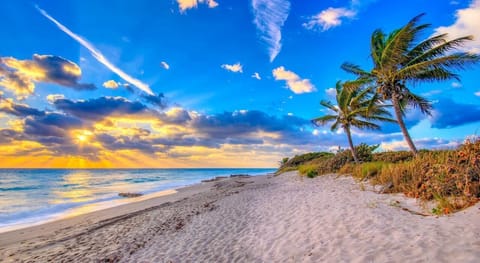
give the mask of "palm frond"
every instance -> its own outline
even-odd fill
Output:
[[[437,46],[446,42],[446,38],[447,34],[441,34],[429,38],[423,41],[417,45],[408,52],[407,57],[411,59],[408,60],[410,61],[419,56],[423,54],[427,51]]]
[[[341,93],[343,86],[341,81],[337,81],[335,86],[336,92],[337,95]]]
[[[373,60],[376,65],[380,63],[382,52],[384,50],[385,46],[385,35],[382,30],[378,29],[372,33],[371,42],[371,56]]]
[[[426,44],[433,45],[437,42],[438,44],[429,48],[430,49],[423,49],[427,47],[421,47],[423,52],[417,52],[417,54],[408,54],[411,55],[416,55],[414,56],[410,56],[407,62],[406,61],[406,66],[415,64],[424,61],[428,61],[443,55],[460,47],[464,45],[468,41],[473,40],[473,36],[467,36],[461,37],[448,41],[447,42],[445,38],[440,40],[439,37],[446,37],[446,34],[445,34],[434,37],[431,37],[434,39],[429,39],[425,40]],[[418,47],[416,47],[409,53],[416,53],[415,49]],[[444,41],[442,43],[438,43],[438,42]],[[428,43],[430,41],[433,43]]]
[[[359,77],[369,77],[370,75],[370,73],[362,69],[361,68],[361,67],[352,63],[346,62],[341,65],[341,67],[342,69],[347,72],[355,75]]]
[[[330,131],[336,131],[339,127],[340,123],[337,119],[337,121],[333,123],[330,129],[332,130]]]
[[[379,130],[380,128],[380,126],[379,125],[372,122],[369,122],[364,120],[360,120],[356,119],[351,122],[351,125],[360,129],[364,129]]]
[[[326,115],[324,116],[318,117],[311,120],[312,123],[316,126],[320,126],[324,125],[329,122],[337,119],[337,116],[335,115]]]
[[[389,122],[393,123],[397,123],[397,120],[396,119],[388,118],[389,117],[373,116],[375,117],[370,117],[366,118],[366,120],[373,121]]]
[[[426,72],[432,73],[431,78],[432,81],[440,80],[444,80],[457,76],[449,71],[455,69],[464,69],[468,66],[472,65],[480,61],[480,56],[476,54],[461,52],[457,53],[424,61],[407,66],[399,70],[395,76],[399,79],[410,80],[416,79],[419,74],[422,78],[422,80],[428,80]]]
[[[415,108],[419,107],[418,108],[422,111],[421,112],[425,114],[430,115],[433,108],[432,103],[425,98],[422,97],[413,93],[409,92],[410,93],[405,94],[404,98],[407,102],[408,104],[413,106]]]
[[[402,62],[405,58],[405,54],[408,53],[408,49],[413,45],[414,41],[421,31],[431,26],[428,24],[416,25],[424,14],[420,14],[409,21],[406,25],[399,29],[394,31],[387,37],[384,49],[383,49],[380,61],[381,61],[383,67],[394,67]]]
[[[349,91],[354,91],[361,88],[373,83],[374,78],[373,80],[372,77],[368,76],[366,77],[362,77],[355,79],[357,80],[346,81],[342,84],[343,88],[348,90]]]
[[[372,92],[372,87],[368,87],[360,90],[356,90],[355,93],[356,94],[352,94],[353,96],[350,102],[350,106],[353,107],[360,107],[365,106],[366,103],[368,105],[370,101],[369,96]]]
[[[460,81],[460,77],[459,75],[452,72],[451,71],[440,68],[434,68],[434,69],[416,72],[416,74],[411,76],[408,76],[408,80],[413,83],[424,82],[433,82],[449,80],[454,79],[458,81]]]
[[[339,109],[329,101],[322,100],[321,102],[320,100],[320,104],[325,107],[335,112],[338,112]]]
[[[339,80],[336,84],[336,95],[337,105],[340,111],[344,111],[346,106],[346,101],[348,101],[348,92],[344,89],[342,84]]]

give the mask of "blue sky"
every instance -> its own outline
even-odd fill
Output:
[[[47,167],[148,167],[275,166],[280,158],[310,151],[325,151],[347,145],[344,134],[329,132],[328,127],[313,127],[308,120],[326,113],[319,105],[321,99],[334,100],[333,87],[338,80],[347,80],[353,77],[342,71],[339,66],[346,61],[370,68],[369,37],[377,27],[389,33],[420,13],[426,13],[421,22],[432,24],[425,37],[438,33],[448,32],[452,36],[474,35],[476,39],[463,48],[472,52],[480,52],[480,1],[435,1],[419,0],[394,1],[380,0],[320,1],[255,0],[251,1],[197,0],[137,1],[13,1],[2,3],[0,32],[3,36],[0,46],[0,127],[3,137],[0,141],[5,167],[24,166]],[[406,117],[411,133],[419,148],[454,147],[466,137],[480,132],[480,65],[459,73],[462,80],[418,85],[412,89],[432,101],[435,109],[431,118],[412,110]],[[354,131],[354,142],[380,143],[383,150],[404,149],[405,144],[395,125],[386,125],[381,132]]]

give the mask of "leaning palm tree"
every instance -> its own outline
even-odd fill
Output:
[[[332,132],[336,130],[340,127],[345,131],[353,158],[356,164],[359,160],[352,141],[351,132],[351,127],[356,127],[362,129],[380,129],[380,126],[372,121],[384,121],[395,122],[395,120],[388,118],[391,114],[386,108],[390,106],[390,105],[379,104],[379,98],[377,94],[372,95],[372,88],[358,89],[345,89],[340,81],[336,83],[336,96],[337,106],[328,101],[323,100],[319,103],[333,112],[329,114],[313,119],[312,122],[316,125],[324,125],[329,122],[333,121],[331,128]]]
[[[422,34],[431,25],[427,24],[417,25],[423,14],[417,16],[401,28],[387,35],[378,29],[371,35],[371,57],[374,65],[372,71],[367,71],[354,64],[346,63],[342,64],[343,69],[358,76],[358,81],[362,83],[373,83],[376,87],[376,92],[381,95],[381,99],[391,101],[397,121],[405,139],[412,153],[416,155],[417,150],[411,138],[403,119],[406,110],[408,106],[418,107],[423,114],[431,115],[432,105],[427,99],[413,93],[409,88],[410,84],[425,82],[442,81],[452,79],[459,80],[459,76],[453,70],[460,70],[479,61],[480,57],[478,55],[457,50],[466,42],[473,39],[471,35],[447,41],[447,34],[441,34],[430,37],[422,41],[418,41]]]

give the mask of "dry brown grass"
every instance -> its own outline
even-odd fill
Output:
[[[376,153],[372,155],[372,161],[385,162],[392,163],[396,163],[400,162],[409,161],[413,159],[413,155],[411,152],[405,151],[393,151],[389,152],[386,152]]]
[[[448,151],[439,151],[423,152],[416,157],[409,161],[394,163],[366,163],[355,166],[352,170],[353,176],[361,178],[370,178],[373,184],[390,185],[391,183],[392,187],[386,191],[394,194],[400,192],[410,197],[418,198],[424,201],[436,200],[438,205],[432,212],[439,214],[447,214],[467,207],[479,201],[480,195],[480,138],[468,140],[456,150]]]

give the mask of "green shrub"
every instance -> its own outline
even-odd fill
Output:
[[[309,178],[313,178],[317,176],[318,176],[318,174],[316,170],[311,170],[307,172],[307,177]]]
[[[373,154],[372,153],[380,146],[378,145],[374,145],[370,146],[364,143],[362,143],[357,146],[355,146],[355,150],[357,154],[357,156],[360,162],[368,162],[372,161]]]
[[[312,178],[318,175],[317,168],[315,165],[309,164],[303,164],[305,165],[300,165],[298,168],[298,170],[300,174],[305,176],[305,175],[310,178]]]
[[[321,174],[341,172],[339,173],[349,173],[352,171],[347,168],[351,168],[351,166],[345,166],[348,164],[355,163],[350,149],[345,149],[341,150],[331,158],[326,158],[317,164],[319,168],[318,172]],[[372,160],[372,152],[379,147],[377,145],[369,146],[363,143],[355,147],[360,162],[366,162]]]
[[[297,155],[294,157],[290,159],[286,158],[283,158],[281,162],[282,164],[280,168],[276,171],[276,174],[278,174],[289,171],[296,170],[302,165],[313,165],[317,167],[318,167],[320,162],[321,164],[325,158],[326,159],[330,158],[335,155],[334,154],[325,152],[316,152],[312,153],[309,153],[301,155]]]
[[[352,173],[352,176],[360,179],[361,180],[370,179],[378,175],[382,170],[386,163],[382,162],[369,162],[365,163],[362,163],[354,166]]]
[[[297,155],[292,158],[286,162],[286,165],[289,166],[298,166],[305,163],[315,159],[320,158],[331,156],[333,156],[333,154],[332,153],[322,152],[314,152],[312,153],[308,153],[300,155]]]

